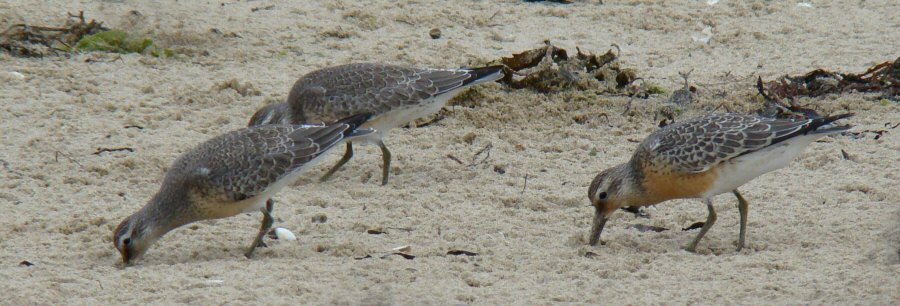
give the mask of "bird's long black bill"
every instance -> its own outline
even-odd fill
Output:
[[[600,209],[596,209],[595,214],[592,225],[589,243],[590,245],[595,246],[600,242],[600,236],[605,225],[608,219],[602,214]]]

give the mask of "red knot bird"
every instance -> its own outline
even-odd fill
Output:
[[[320,180],[325,181],[353,157],[353,142],[378,145],[382,153],[382,186],[388,183],[391,154],[383,140],[388,131],[438,111],[461,90],[470,86],[498,80],[503,77],[503,66],[493,66],[470,69],[421,69],[374,63],[357,63],[330,67],[308,73],[294,83],[286,102],[269,105],[258,110],[249,121],[250,126],[278,123],[298,124],[303,123],[326,122],[358,113],[371,113],[374,117],[364,124],[363,128],[374,128],[376,132],[368,136],[346,142],[346,153]]]
[[[200,220],[224,218],[247,212],[261,211],[263,216],[262,224],[256,238],[245,254],[249,259],[257,247],[265,246],[263,239],[273,224],[272,214],[274,203],[270,198],[285,186],[297,180],[302,172],[321,156],[343,140],[367,136],[375,131],[359,128],[370,117],[367,113],[341,119],[331,125],[294,125],[278,124],[246,128],[224,134],[206,141],[178,158],[167,172],[159,190],[142,209],[124,219],[114,231],[113,241],[125,264],[141,256],[160,238],[173,229]]]
[[[852,116],[848,114],[812,119],[777,119],[739,114],[712,114],[686,122],[669,125],[649,135],[639,146],[629,161],[603,171],[594,178],[589,188],[588,197],[595,209],[589,243],[597,246],[603,228],[611,214],[618,208],[647,206],[673,199],[692,198],[702,198],[708,209],[707,220],[694,240],[685,248],[689,251],[695,251],[698,243],[716,221],[716,215],[711,198],[716,195],[731,192],[737,197],[740,216],[740,232],[736,250],[741,251],[745,243],[748,203],[738,191],[738,187],[763,174],[786,166],[814,141],[828,134],[840,133],[851,127],[832,125],[834,121]]]

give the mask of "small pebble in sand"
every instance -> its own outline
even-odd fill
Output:
[[[275,236],[280,240],[291,241],[295,241],[296,237],[292,232],[287,229],[278,227],[274,229]]]
[[[9,79],[12,79],[22,81],[26,79],[25,75],[19,72],[15,71],[11,71],[7,73]]]
[[[429,34],[432,39],[438,39],[440,38],[442,34],[440,29],[438,28],[434,28],[429,31]]]
[[[701,31],[702,35],[693,35],[692,38],[695,42],[699,42],[704,44],[708,44],[710,41],[713,35],[712,31],[712,27],[707,26]]]

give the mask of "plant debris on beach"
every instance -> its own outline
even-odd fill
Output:
[[[514,54],[510,57],[504,57],[497,61],[506,66],[504,78],[499,81],[515,89],[527,88],[543,93],[557,92],[569,89],[582,90],[596,90],[603,93],[631,96],[646,91],[631,85],[638,79],[634,70],[620,67],[617,56],[611,49],[601,55],[584,52],[578,47],[575,56],[570,56],[568,51],[546,42],[546,46]]]
[[[70,13],[65,25],[60,27],[38,26],[23,24],[15,24],[0,34],[0,49],[18,57],[40,57],[61,52],[89,52],[96,51],[120,53],[142,53],[149,51],[150,56],[161,57],[174,57],[174,52],[169,48],[162,49],[156,48],[152,39],[143,35],[138,35],[120,30],[110,29],[103,27],[103,23],[95,20],[86,21],[82,11],[76,15]]]
[[[815,118],[820,116],[817,112],[797,103],[796,97],[817,97],[829,94],[839,94],[850,92],[880,93],[883,99],[900,101],[900,58],[892,62],[888,61],[872,66],[864,73],[856,74],[833,72],[822,69],[817,69],[800,76],[784,76],[776,80],[764,82],[761,77],[757,79],[757,89],[759,93],[766,101],[766,105],[758,112],[762,115],[773,117],[796,117]]]
[[[38,26],[23,24],[15,24],[0,34],[0,50],[4,50],[14,56],[23,57],[42,57],[57,50],[55,46],[75,46],[83,37],[110,30],[102,26],[102,22],[98,22],[94,20],[86,21],[83,12],[76,14],[69,14],[68,19],[62,27]]]
[[[852,91],[865,92],[880,92],[884,98],[896,100],[900,98],[900,58],[892,62],[888,61],[870,67],[866,72],[859,74],[833,72],[822,69],[817,69],[800,76],[784,76],[776,80],[765,82],[759,88],[760,93],[767,99],[777,100],[782,99],[792,99],[799,96],[816,97],[828,94],[841,93]]]

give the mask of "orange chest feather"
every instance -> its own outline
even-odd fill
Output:
[[[653,204],[673,199],[702,197],[704,193],[712,187],[717,175],[717,170],[715,167],[707,171],[699,173],[679,173],[671,171],[667,169],[645,169],[643,172],[644,176],[643,185],[645,192],[646,201],[653,202],[645,205]]]

